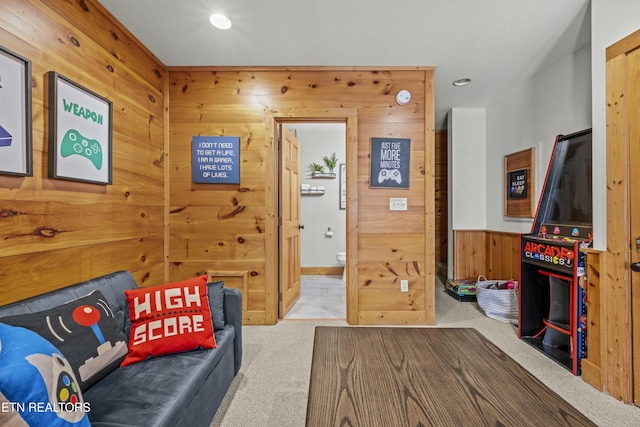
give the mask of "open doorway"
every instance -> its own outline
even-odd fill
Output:
[[[286,313],[279,315],[285,319],[346,319],[346,274],[343,274],[346,262],[346,251],[348,230],[346,212],[346,123],[318,122],[283,122],[284,126],[299,140],[300,227],[300,297]]]

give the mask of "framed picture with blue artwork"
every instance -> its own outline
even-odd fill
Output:
[[[32,68],[31,61],[5,48],[0,45],[0,175],[33,176],[32,159]]]
[[[49,177],[98,184],[112,184],[112,102],[82,86],[55,72],[49,72]]]

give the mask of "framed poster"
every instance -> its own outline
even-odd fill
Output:
[[[193,136],[192,141],[192,183],[240,184],[240,137],[234,136]]]
[[[533,147],[504,156],[504,216],[530,218],[534,216],[535,212],[534,200],[535,186],[535,150]]]
[[[371,138],[370,165],[370,175],[369,186],[372,188],[400,188],[409,189],[410,167],[410,139],[390,138]]]
[[[49,72],[49,177],[54,178],[100,184],[112,184],[112,103],[106,99],[55,72]]]
[[[508,172],[507,177],[508,187],[507,192],[508,190],[507,197],[510,199],[516,199],[527,198],[527,191],[528,187],[527,180],[527,169],[521,169],[523,170],[512,171]]]
[[[411,140],[402,138],[371,138],[371,164],[369,178],[369,187],[390,188],[409,188],[409,164],[411,160]]]
[[[0,46],[0,174],[20,176],[33,176],[32,159],[32,68],[31,61]]]

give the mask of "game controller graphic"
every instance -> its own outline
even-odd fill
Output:
[[[12,140],[12,136],[4,127],[0,126],[0,147],[9,146],[11,146]]]
[[[62,140],[60,150],[62,157],[67,157],[73,155],[79,155],[86,158],[92,162],[96,169],[100,170],[103,162],[102,148],[99,142],[95,140],[86,138],[74,129],[69,129],[66,133]]]
[[[54,353],[50,356],[43,354],[32,354],[26,357],[26,360],[38,370],[44,381],[49,399],[55,408],[64,408],[66,407],[59,404],[72,404],[74,409],[78,404],[83,405],[83,399],[77,382],[70,365],[61,355]],[[83,419],[85,415],[84,411],[74,410],[57,410],[56,415],[66,421],[73,423],[77,422]]]
[[[382,183],[383,181],[390,180],[394,181],[399,184],[402,182],[401,175],[400,171],[397,169],[381,169],[378,176],[378,183]]]

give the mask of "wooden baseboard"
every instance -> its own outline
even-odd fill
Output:
[[[343,275],[343,267],[301,267],[301,275]]]
[[[584,381],[600,391],[604,391],[602,381],[601,371],[600,367],[592,363],[587,359],[582,359],[581,375]]]

